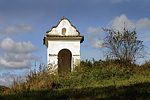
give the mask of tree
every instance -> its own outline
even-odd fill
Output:
[[[107,49],[108,50],[107,57],[113,59],[118,60],[124,63],[126,62],[127,63],[135,63],[135,62],[137,59],[138,58],[144,57],[143,52],[144,47],[143,42],[143,41],[137,39],[137,34],[135,30],[131,31],[126,29],[125,27],[122,31],[117,31],[113,29],[102,29],[107,33],[105,38],[104,41],[104,45]]]

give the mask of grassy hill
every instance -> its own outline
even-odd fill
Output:
[[[85,61],[81,63],[81,66],[76,68],[73,72],[69,73],[66,75],[53,75],[49,74],[49,71],[45,69],[41,69],[41,70],[37,72],[33,72],[28,75],[26,79],[26,82],[21,83],[17,83],[9,90],[4,93],[1,94],[0,99],[5,100],[18,100],[22,99],[33,100],[46,100],[44,99],[53,100],[77,100],[75,99],[88,100],[98,99],[103,100],[149,100],[150,98],[150,68],[149,63],[145,63],[145,64],[141,66],[135,65],[125,66],[121,66],[117,63],[110,61],[103,61],[99,60],[101,61],[95,61],[93,62],[89,61]]]
[[[4,86],[0,85],[0,92],[2,92],[10,89],[9,88],[9,87]]]

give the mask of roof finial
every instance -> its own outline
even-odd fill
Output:
[[[65,19],[65,16],[63,16],[62,19]]]

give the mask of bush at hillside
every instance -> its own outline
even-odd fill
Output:
[[[15,83],[13,87],[11,88],[11,92],[15,93],[22,92],[26,92],[38,90],[42,90],[49,89],[47,90],[56,89],[62,89],[77,88],[96,87],[118,86],[127,85],[136,83],[141,82],[150,81],[150,72],[149,74],[150,68],[148,67],[141,67],[146,65],[138,66],[133,65],[131,66],[125,67],[121,66],[114,61],[104,61],[100,60],[98,61],[92,60],[94,61],[87,60],[86,61],[82,61],[80,66],[77,66],[75,70],[73,72],[69,73],[66,75],[60,75],[54,74],[56,75],[50,74],[50,73],[48,69],[44,66],[45,67],[40,66],[39,71],[31,71],[29,75],[27,75],[26,80],[26,81],[21,83],[17,82],[13,82]]]

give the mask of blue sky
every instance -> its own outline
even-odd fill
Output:
[[[121,29],[125,21],[126,26],[131,26],[127,28],[136,28],[138,35],[139,39],[143,40],[146,47],[147,55],[144,60],[148,60],[150,57],[149,55],[150,47],[150,1],[148,0],[0,0],[0,85],[8,85],[12,83],[13,77],[23,75],[27,73],[31,68],[32,70],[36,60],[38,66],[39,63],[46,63],[46,48],[43,44],[43,39],[45,32],[51,28],[51,27],[56,25],[63,16],[67,17],[71,22],[80,32],[85,38],[85,41],[81,45],[81,59],[89,59],[93,58],[98,59],[103,59],[104,53],[105,50],[101,47],[102,39],[104,38],[104,34],[101,29],[103,27],[109,28],[111,27]],[[142,62],[142,60],[139,61]]]

